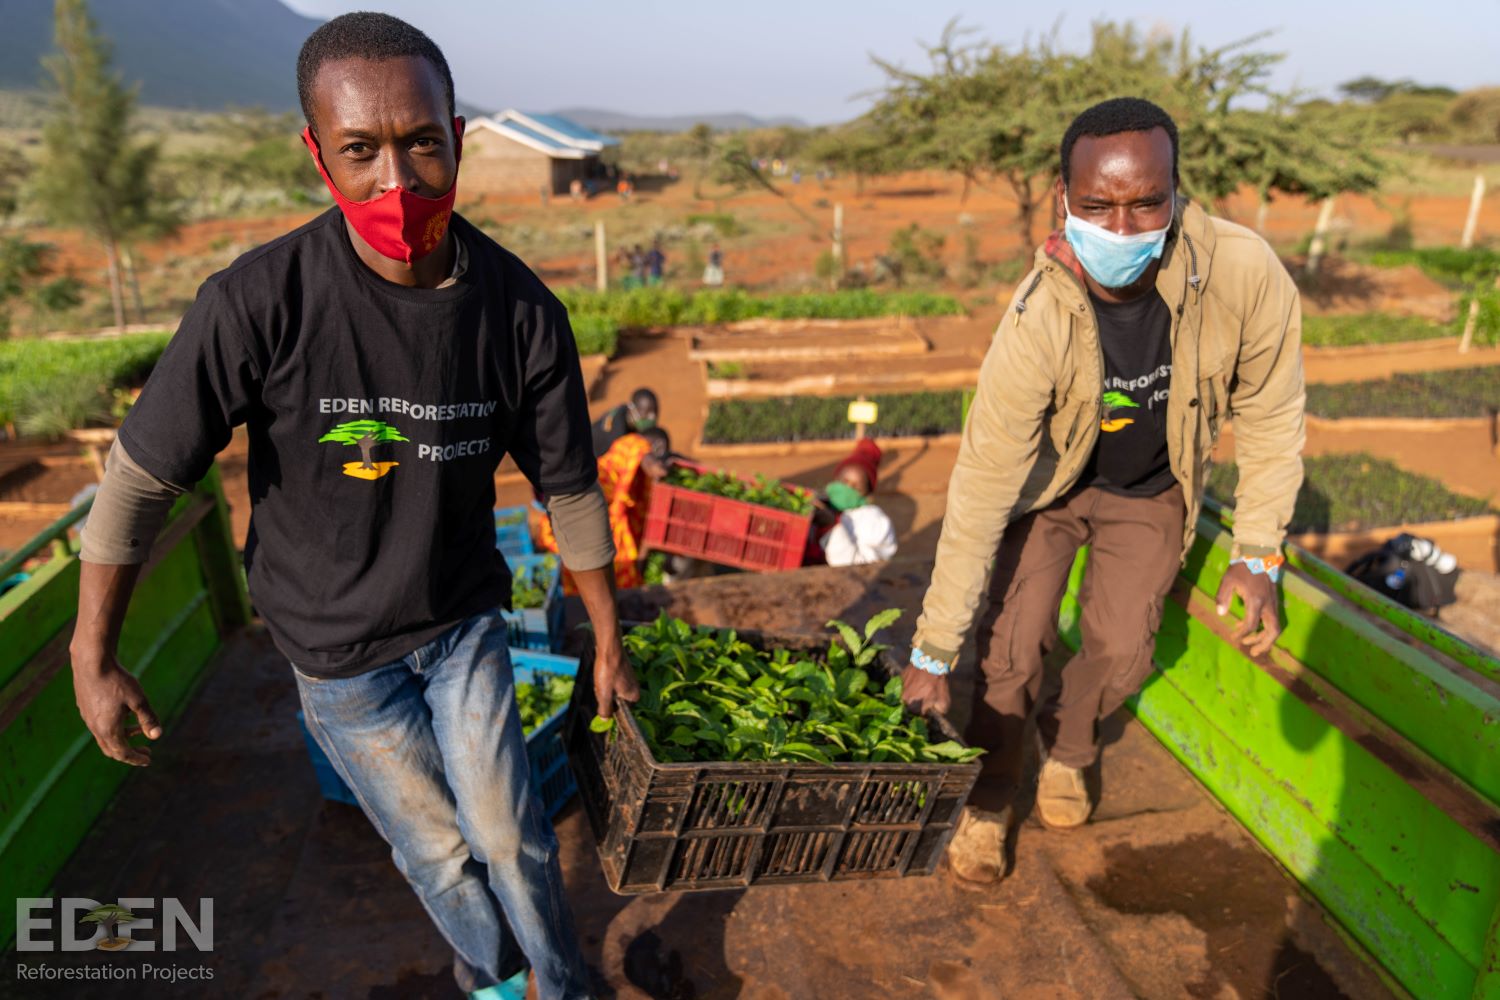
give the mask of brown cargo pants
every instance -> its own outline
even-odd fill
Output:
[[[1116,710],[1147,679],[1165,597],[1179,567],[1186,509],[1180,484],[1155,497],[1125,497],[1093,487],[1079,488],[1008,526],[997,552],[986,605],[977,630],[979,673],[967,741],[988,751],[971,802],[980,809],[999,810],[1010,803],[1019,785],[1024,759],[1024,730],[1042,688],[1044,660],[1058,639],[1057,617],[1070,571],[1080,546],[1092,546],[1080,592],[1082,648],[1063,668],[1061,691],[1038,712],[1037,725],[1053,759],[1079,769],[1093,764],[1099,753],[1098,723]]]

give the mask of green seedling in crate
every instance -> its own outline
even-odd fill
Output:
[[[892,608],[875,616],[860,630],[837,620],[828,624],[837,634],[823,655],[756,649],[733,631],[691,626],[663,614],[656,622],[630,630],[624,644],[641,684],[641,697],[631,710],[654,755],[661,761],[948,762],[970,762],[983,752],[952,741],[932,742],[927,721],[909,713],[902,702],[899,676],[880,683],[867,670],[886,647],[874,641],[876,633],[899,618],[901,611]]]
[[[515,573],[512,580],[512,609],[522,610],[542,607],[557,571],[557,560],[553,557],[547,556]]]
[[[758,474],[752,482],[747,482],[728,472],[714,471],[698,473],[681,465],[671,468],[666,478],[668,484],[686,489],[782,510],[795,514],[806,514],[812,509],[811,497],[804,491],[786,486],[779,481]]]
[[[574,678],[545,672],[535,672],[531,681],[517,681],[514,686],[516,702],[524,733],[529,734],[566,706],[571,698],[574,686]]]

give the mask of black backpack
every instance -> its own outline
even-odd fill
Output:
[[[1384,543],[1381,548],[1356,559],[1347,567],[1346,572],[1361,583],[1409,608],[1425,612],[1433,612],[1456,601],[1455,589],[1459,571],[1455,558],[1441,549],[1429,539],[1403,533]]]

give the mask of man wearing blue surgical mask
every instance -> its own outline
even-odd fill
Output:
[[[1148,678],[1164,599],[1192,541],[1212,450],[1223,424],[1233,415],[1239,476],[1232,560],[1216,599],[1221,616],[1237,596],[1244,604],[1244,623],[1235,634],[1253,656],[1268,652],[1280,631],[1276,594],[1281,546],[1302,477],[1303,392],[1298,291],[1272,251],[1256,233],[1209,215],[1180,197],[1177,128],[1165,111],[1145,100],[1119,97],[1083,111],[1063,136],[1055,206],[1064,226],[1048,238],[1002,320],[986,358],[954,471],[933,574],[903,680],[905,697],[915,707],[947,711],[950,699],[947,676],[976,617],[979,664],[969,741],[986,749],[982,773],[949,851],[951,871],[968,882],[995,882],[1004,875],[1003,847],[1021,774],[1025,731],[1039,695],[1045,657],[1056,643],[1058,609],[1076,553],[1085,544],[1092,550],[1080,594],[1081,650],[1063,669],[1061,690],[1036,716],[1044,754],[1036,801],[1038,817],[1049,827],[1066,829],[1086,823],[1095,804],[1084,774],[1099,758],[1099,724]]]

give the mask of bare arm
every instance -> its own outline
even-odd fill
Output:
[[[613,714],[615,697],[634,702],[638,696],[638,687],[632,669],[623,654],[615,595],[613,563],[615,550],[603,494],[595,484],[581,493],[548,498],[548,507],[560,554],[576,585],[593,627],[595,638],[594,684],[600,715],[608,718]]]
[[[606,566],[598,569],[570,570],[593,627],[595,642],[595,654],[593,680],[600,716],[607,718],[613,716],[616,698],[632,702],[639,698],[639,689],[632,667],[624,655],[615,597],[613,566]]]
[[[70,650],[76,701],[82,718],[102,751],[109,757],[139,767],[150,763],[150,747],[130,745],[129,738],[142,733],[152,740],[159,739],[162,729],[137,679],[119,664],[115,651],[128,604],[141,568],[140,564],[110,565],[82,561],[78,613]],[[137,724],[127,725],[132,714]]]
[[[137,679],[121,666],[116,657],[117,644],[133,590],[156,537],[183,488],[156,478],[139,466],[117,440],[110,453],[105,476],[84,529],[78,610],[70,651],[76,700],[81,716],[103,753],[116,760],[142,767],[150,761],[150,748],[133,746],[129,737],[143,733],[153,741],[161,736],[161,727]],[[136,725],[126,727],[130,716],[135,715]]]

